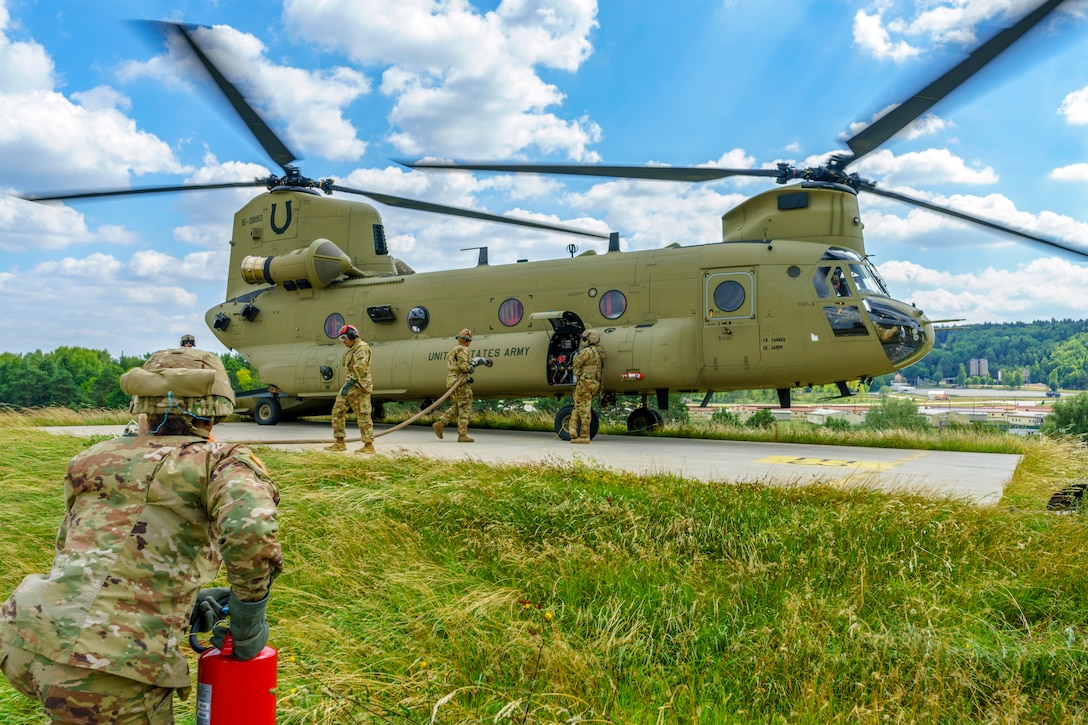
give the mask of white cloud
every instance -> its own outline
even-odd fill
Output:
[[[249,186],[236,189],[221,189],[205,191],[188,191],[176,196],[176,209],[192,222],[174,229],[174,240],[187,244],[218,250],[229,248],[235,213],[265,189],[261,186]],[[211,152],[206,152],[202,160],[202,165],[185,179],[184,184],[208,184],[251,181],[271,175],[269,169],[258,164],[229,161],[221,163]],[[219,272],[225,275],[226,264],[225,259]]]
[[[55,71],[53,62],[41,45],[33,41],[17,42],[8,37],[12,27],[10,15],[4,3],[0,1],[0,94],[15,94],[53,89],[55,82]]]
[[[893,42],[888,32],[882,25],[881,14],[871,15],[860,9],[856,14],[854,20],[854,39],[856,44],[878,59],[889,59],[898,62],[918,55],[919,49],[904,41]]]
[[[0,93],[0,157],[5,161],[0,167],[0,182],[23,189],[65,189],[74,186],[99,188],[128,185],[130,176],[156,172],[178,173],[184,170],[170,148],[158,138],[137,128],[135,122],[115,107],[104,104],[109,100],[118,101],[124,96],[99,89],[85,97],[92,101],[92,107],[82,106],[55,92],[44,90],[15,93]]]
[[[945,149],[929,149],[919,152],[908,152],[898,156],[886,149],[881,149],[867,155],[850,168],[864,177],[880,179],[882,186],[945,183],[979,185],[994,184],[999,180],[992,167],[969,168],[963,160]]]
[[[128,186],[132,175],[160,172],[176,173],[184,170],[170,148],[155,136],[139,129],[126,112],[131,104],[123,94],[106,86],[74,91],[68,98],[57,90],[53,61],[42,46],[32,40],[16,41],[11,38],[15,30],[6,5],[0,3],[0,159],[0,184],[24,190],[66,189],[84,187]]]
[[[61,249],[79,241],[94,241],[94,236],[88,229],[82,215],[67,207],[56,204],[37,204],[5,195],[0,195],[0,250],[13,253],[37,249]]]
[[[194,29],[193,36],[210,59],[266,119],[283,119],[287,125],[283,135],[285,144],[300,156],[315,155],[334,160],[356,160],[365,153],[366,144],[357,137],[356,130],[344,116],[344,110],[353,102],[370,91],[370,83],[364,74],[344,66],[323,70],[308,70],[274,63],[266,57],[267,49],[257,37],[226,26]],[[181,83],[180,78],[205,78],[205,73],[180,39],[171,34],[167,54],[144,62],[128,62],[119,68],[119,77],[127,80],[145,76],[172,83]]]
[[[1088,125],[1088,87],[1073,92],[1067,95],[1059,108],[1059,112],[1066,118],[1067,122],[1073,125]]]
[[[462,252],[462,248],[487,246],[492,264],[511,263],[520,258],[540,259],[560,256],[568,243],[577,243],[581,249],[595,248],[604,252],[606,241],[497,223],[403,209],[361,198],[377,207],[383,219],[391,253],[419,272],[470,266],[476,262],[476,252]],[[339,182],[344,186],[434,203],[607,233],[608,229],[598,220],[582,216],[566,217],[513,207],[490,209],[481,199],[497,190],[503,192],[525,184],[534,191],[540,190],[530,176],[516,178],[506,174],[478,179],[468,172],[426,173],[389,167],[382,169],[358,169]],[[544,184],[555,194],[560,187],[553,180],[544,180]]]
[[[1088,182],[1088,163],[1082,162],[1058,168],[1053,170],[1050,175],[1051,178],[1061,181]]]
[[[911,140],[926,136],[933,135],[953,125],[935,114],[927,112],[899,131],[893,138]],[[857,134],[879,119],[892,111],[901,104],[896,103],[888,106],[873,114],[869,122],[854,122],[849,125],[847,132],[840,135],[844,140]]]
[[[37,264],[25,271],[15,269],[0,273],[0,292],[33,290],[34,294],[6,294],[5,314],[0,317],[0,340],[4,340],[4,351],[51,350],[62,344],[72,344],[72,330],[78,330],[78,345],[95,349],[108,349],[114,356],[120,353],[139,354],[176,344],[181,333],[196,332],[204,349],[221,349],[203,323],[203,311],[221,298],[222,281],[206,282],[201,267],[207,263],[206,253],[175,257],[147,251],[134,253],[128,260],[106,253],[93,253],[83,257],[66,257]],[[217,263],[217,271],[222,273],[226,263]]]
[[[978,45],[980,27],[1013,22],[1038,5],[1037,0],[930,0],[926,2],[894,2],[890,0],[875,0],[870,3],[873,12],[857,11],[854,22],[854,38],[857,46],[877,59],[886,59],[899,62],[919,56],[924,44],[947,45],[962,48]],[[1074,7],[1075,3],[1067,3],[1066,12],[1083,12]]]
[[[967,323],[1000,322],[1057,317],[1088,318],[1088,300],[1081,292],[1088,283],[1088,266],[1059,257],[1043,257],[1012,269],[999,269],[988,267],[977,273],[954,274],[906,261],[890,261],[877,266],[895,297],[913,302],[932,319],[966,318]],[[1028,284],[1028,280],[1046,280],[1041,284]]]
[[[748,197],[738,193],[721,193],[718,183],[692,184],[626,180],[597,183],[585,192],[568,194],[566,201],[574,208],[595,217],[603,217],[609,228],[624,233],[627,249],[657,248],[673,243],[688,245],[720,242],[722,237],[721,214]]]
[[[588,35],[596,26],[597,0],[564,0],[546,5],[520,0],[503,0],[493,12],[481,13],[461,0],[440,4],[422,0],[327,0],[319,5],[299,0],[286,0],[283,22],[307,39],[342,49],[360,63],[383,66],[381,91],[395,100],[390,119],[400,128],[389,136],[400,152],[413,155],[440,152],[460,157],[509,157],[524,152],[564,155],[579,161],[596,161],[600,157],[587,147],[601,139],[600,128],[590,118],[563,119],[550,109],[560,106],[565,98],[555,85],[543,81],[537,66],[575,72],[592,51]]]
[[[895,191],[1032,234],[1069,242],[1071,246],[1084,245],[1088,248],[1088,223],[1047,211],[1035,214],[1018,209],[1013,201],[1000,194],[981,196],[960,194],[942,195],[902,188]],[[943,230],[959,231],[982,228],[946,215],[865,194],[864,220],[867,238],[879,237],[899,240],[917,237]],[[971,243],[993,246],[1003,246],[1018,242],[1014,236],[995,233],[982,235],[970,235]],[[944,244],[950,244],[959,236],[947,235],[944,239]],[[911,209],[905,218],[896,214],[905,208]]]

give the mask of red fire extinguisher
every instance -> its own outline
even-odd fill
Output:
[[[276,649],[266,645],[254,659],[242,661],[232,657],[233,643],[229,633],[225,636],[222,650],[212,647],[202,647],[196,642],[194,633],[190,638],[190,644],[200,655],[198,662],[198,690],[196,725],[276,725],[276,696],[278,653]]]

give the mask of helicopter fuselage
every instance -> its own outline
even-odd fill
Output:
[[[237,215],[227,301],[208,311],[208,324],[223,344],[242,353],[258,371],[263,382],[292,397],[333,399],[343,382],[339,369],[344,350],[336,335],[341,324],[354,324],[373,348],[374,401],[416,401],[437,398],[446,388],[446,355],[462,327],[474,330],[471,354],[494,362],[474,375],[474,394],[481,398],[564,396],[574,387],[569,364],[584,329],[598,329],[606,360],[602,391],[622,395],[763,388],[785,389],[869,378],[898,370],[924,357],[932,345],[932,326],[921,312],[888,296],[878,275],[865,258],[859,231],[833,235],[829,215],[860,228],[849,207],[854,192],[837,188],[813,188],[801,207],[796,186],[755,196],[723,217],[727,242],[630,252],[587,253],[570,258],[422,273],[402,273],[386,251],[377,212],[367,204],[326,199],[297,192],[263,194]],[[767,232],[793,226],[806,233],[806,239],[729,239],[729,235],[751,235],[753,225]],[[269,256],[242,255],[256,250]]]

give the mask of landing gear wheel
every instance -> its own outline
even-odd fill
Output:
[[[651,409],[647,407],[639,407],[632,411],[629,416],[627,422],[628,431],[634,433],[639,433],[660,428],[663,423],[663,417],[659,411]]]
[[[255,421],[260,425],[275,425],[281,420],[282,414],[281,406],[278,400],[273,397],[265,397],[257,400],[253,410],[253,416]]]
[[[573,411],[573,405],[567,405],[562,408],[556,413],[554,425],[554,431],[563,441],[570,441],[569,430],[569,423],[571,415]],[[599,417],[596,409],[591,409],[590,440],[596,436],[599,429]]]
[[[372,405],[372,421],[377,422],[384,421],[386,413],[384,402],[380,402]]]

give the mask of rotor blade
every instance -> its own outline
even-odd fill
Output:
[[[1039,236],[1001,224],[912,197],[871,186],[861,188],[867,192],[920,207],[992,229],[1004,233],[1020,237],[1038,243],[1083,256],[1088,257],[1088,253],[1085,249],[1072,246],[1068,243],[1045,237]]]
[[[286,171],[288,166],[297,158],[282,142],[232,83],[226,79],[220,71],[211,61],[193,38],[189,31],[198,26],[185,26],[174,23],[146,21],[151,25],[159,27],[165,32],[177,32],[184,40],[260,145],[274,162]]]
[[[263,179],[246,182],[228,182],[209,184],[184,185],[107,190],[42,194],[32,194],[18,195],[22,199],[35,202],[58,201],[132,195],[198,190],[261,186],[267,185]]]
[[[848,140],[847,144],[854,155],[842,164],[843,168],[873,151],[944,98],[986,65],[1066,0],[1047,0],[1012,26],[1005,28],[975,50],[959,64],[918,92],[914,96],[874,122]]]
[[[700,182],[735,176],[779,177],[781,171],[768,169],[737,169],[693,167],[652,167],[617,165],[583,165],[523,164],[460,163],[397,160],[400,165],[415,169],[468,170],[502,172],[571,175],[599,177],[691,182]]]
[[[463,217],[529,227],[552,231],[606,239],[610,235],[565,226],[493,214],[467,209],[414,200],[396,196],[335,185],[330,185],[331,190],[361,195],[387,205],[402,208]]]

